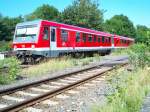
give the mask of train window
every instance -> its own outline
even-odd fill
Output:
[[[55,39],[55,29],[53,27],[51,30],[51,41],[53,41],[54,43]]]
[[[123,42],[121,38],[120,40],[120,44],[124,43]]]
[[[108,41],[108,38],[106,36],[105,38],[105,43],[109,42]]]
[[[111,43],[111,37],[108,37],[108,42]]]
[[[92,35],[89,34],[88,37],[88,41],[91,42],[92,42]]]
[[[68,31],[64,30],[61,30],[61,37],[63,42],[67,42],[68,40]]]
[[[44,40],[48,40],[48,27],[44,27],[44,33],[43,38]]]
[[[106,42],[105,41],[105,37],[103,35],[102,37],[102,43]]]
[[[97,41],[96,36],[95,34],[94,36],[94,42],[96,42]]]
[[[100,37],[98,37],[98,42],[100,42]]]
[[[126,40],[124,40],[124,45],[126,42]]]
[[[125,44],[125,40],[123,40],[124,45]]]
[[[122,39],[121,42],[123,44],[125,44],[125,40]]]
[[[76,32],[76,42],[79,42],[80,40],[80,33],[78,32]]]
[[[83,33],[83,42],[86,42],[86,35],[87,34]]]
[[[122,40],[122,45],[124,42],[124,40]]]

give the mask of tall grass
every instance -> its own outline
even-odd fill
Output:
[[[111,95],[107,96],[108,101],[105,105],[101,107],[97,106],[93,106],[92,112],[138,112],[140,109],[143,102],[144,97],[150,92],[150,74],[149,76],[150,70],[150,63],[149,48],[143,44],[137,44],[132,46],[128,49],[126,49],[122,51],[117,51],[114,53],[119,54],[128,54],[129,56],[130,66],[134,66],[132,67],[134,68],[132,72],[130,72],[125,69],[119,70],[121,71],[116,71],[112,72],[111,77],[109,77],[109,81],[113,88],[115,88],[116,91]]]
[[[64,57],[60,59],[52,59],[46,62],[42,63],[38,65],[35,65],[33,66],[22,70],[20,74],[31,76],[41,75],[45,74],[49,72],[54,72],[65,69],[66,68],[72,67],[75,66],[82,66],[87,65],[91,62],[95,60],[100,60],[100,57],[96,56],[98,57],[89,57],[81,59],[76,59],[72,58]]]
[[[108,101],[107,104],[101,107],[97,106],[93,106],[92,112],[138,112],[140,109],[143,102],[144,97],[150,92],[150,77],[149,72],[150,74],[150,69],[147,67],[143,68],[145,69],[139,69],[135,72],[131,72],[131,73],[125,70],[123,70],[116,75],[116,72],[114,72],[112,73],[110,82],[115,89],[116,89],[116,92],[113,94],[109,96],[107,96]]]

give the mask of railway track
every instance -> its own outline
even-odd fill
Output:
[[[121,66],[127,64],[127,62],[119,62],[119,63],[107,64],[96,65],[72,72],[48,79],[43,80],[19,86],[13,88],[0,91],[0,112],[10,112],[19,111],[30,106],[42,101],[46,100],[64,92],[65,91],[72,89],[83,84],[87,82],[95,79],[99,77],[105,73],[116,68],[115,64],[116,65],[118,66],[118,64]]]
[[[2,51],[4,52],[0,52],[0,54],[3,54],[5,58],[15,56],[15,53],[17,52],[11,51]]]

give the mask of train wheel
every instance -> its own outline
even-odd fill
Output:
[[[25,58],[25,63],[27,64],[31,64],[31,65],[35,64],[35,59],[33,57],[29,56]]]
[[[25,60],[26,61],[24,57],[20,57],[18,58],[21,63],[21,64],[25,64]]]
[[[111,52],[111,50],[108,50],[106,53],[108,56]]]

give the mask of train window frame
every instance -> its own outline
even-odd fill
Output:
[[[127,43],[125,39],[124,41],[125,45]]]
[[[83,42],[86,42],[86,39],[87,35],[88,34],[84,33],[83,32],[82,37]]]
[[[80,42],[80,32],[76,32],[76,42]]]
[[[92,36],[91,34],[88,34],[88,42],[92,42],[93,41]]]
[[[121,39],[121,44],[123,44],[123,39]]]
[[[43,34],[43,40],[48,40],[49,38],[49,28],[48,27],[44,27]]]
[[[93,41],[96,42],[97,42],[97,36],[95,34],[94,37]]]
[[[111,43],[111,37],[108,37],[108,43]]]
[[[102,43],[105,43],[105,36],[102,36]]]
[[[61,29],[61,38],[63,42],[67,42],[68,40],[68,36],[69,32],[67,30]]]
[[[108,37],[105,37],[105,43],[108,43]]]
[[[101,37],[99,35],[97,41],[99,44],[101,41]]]

